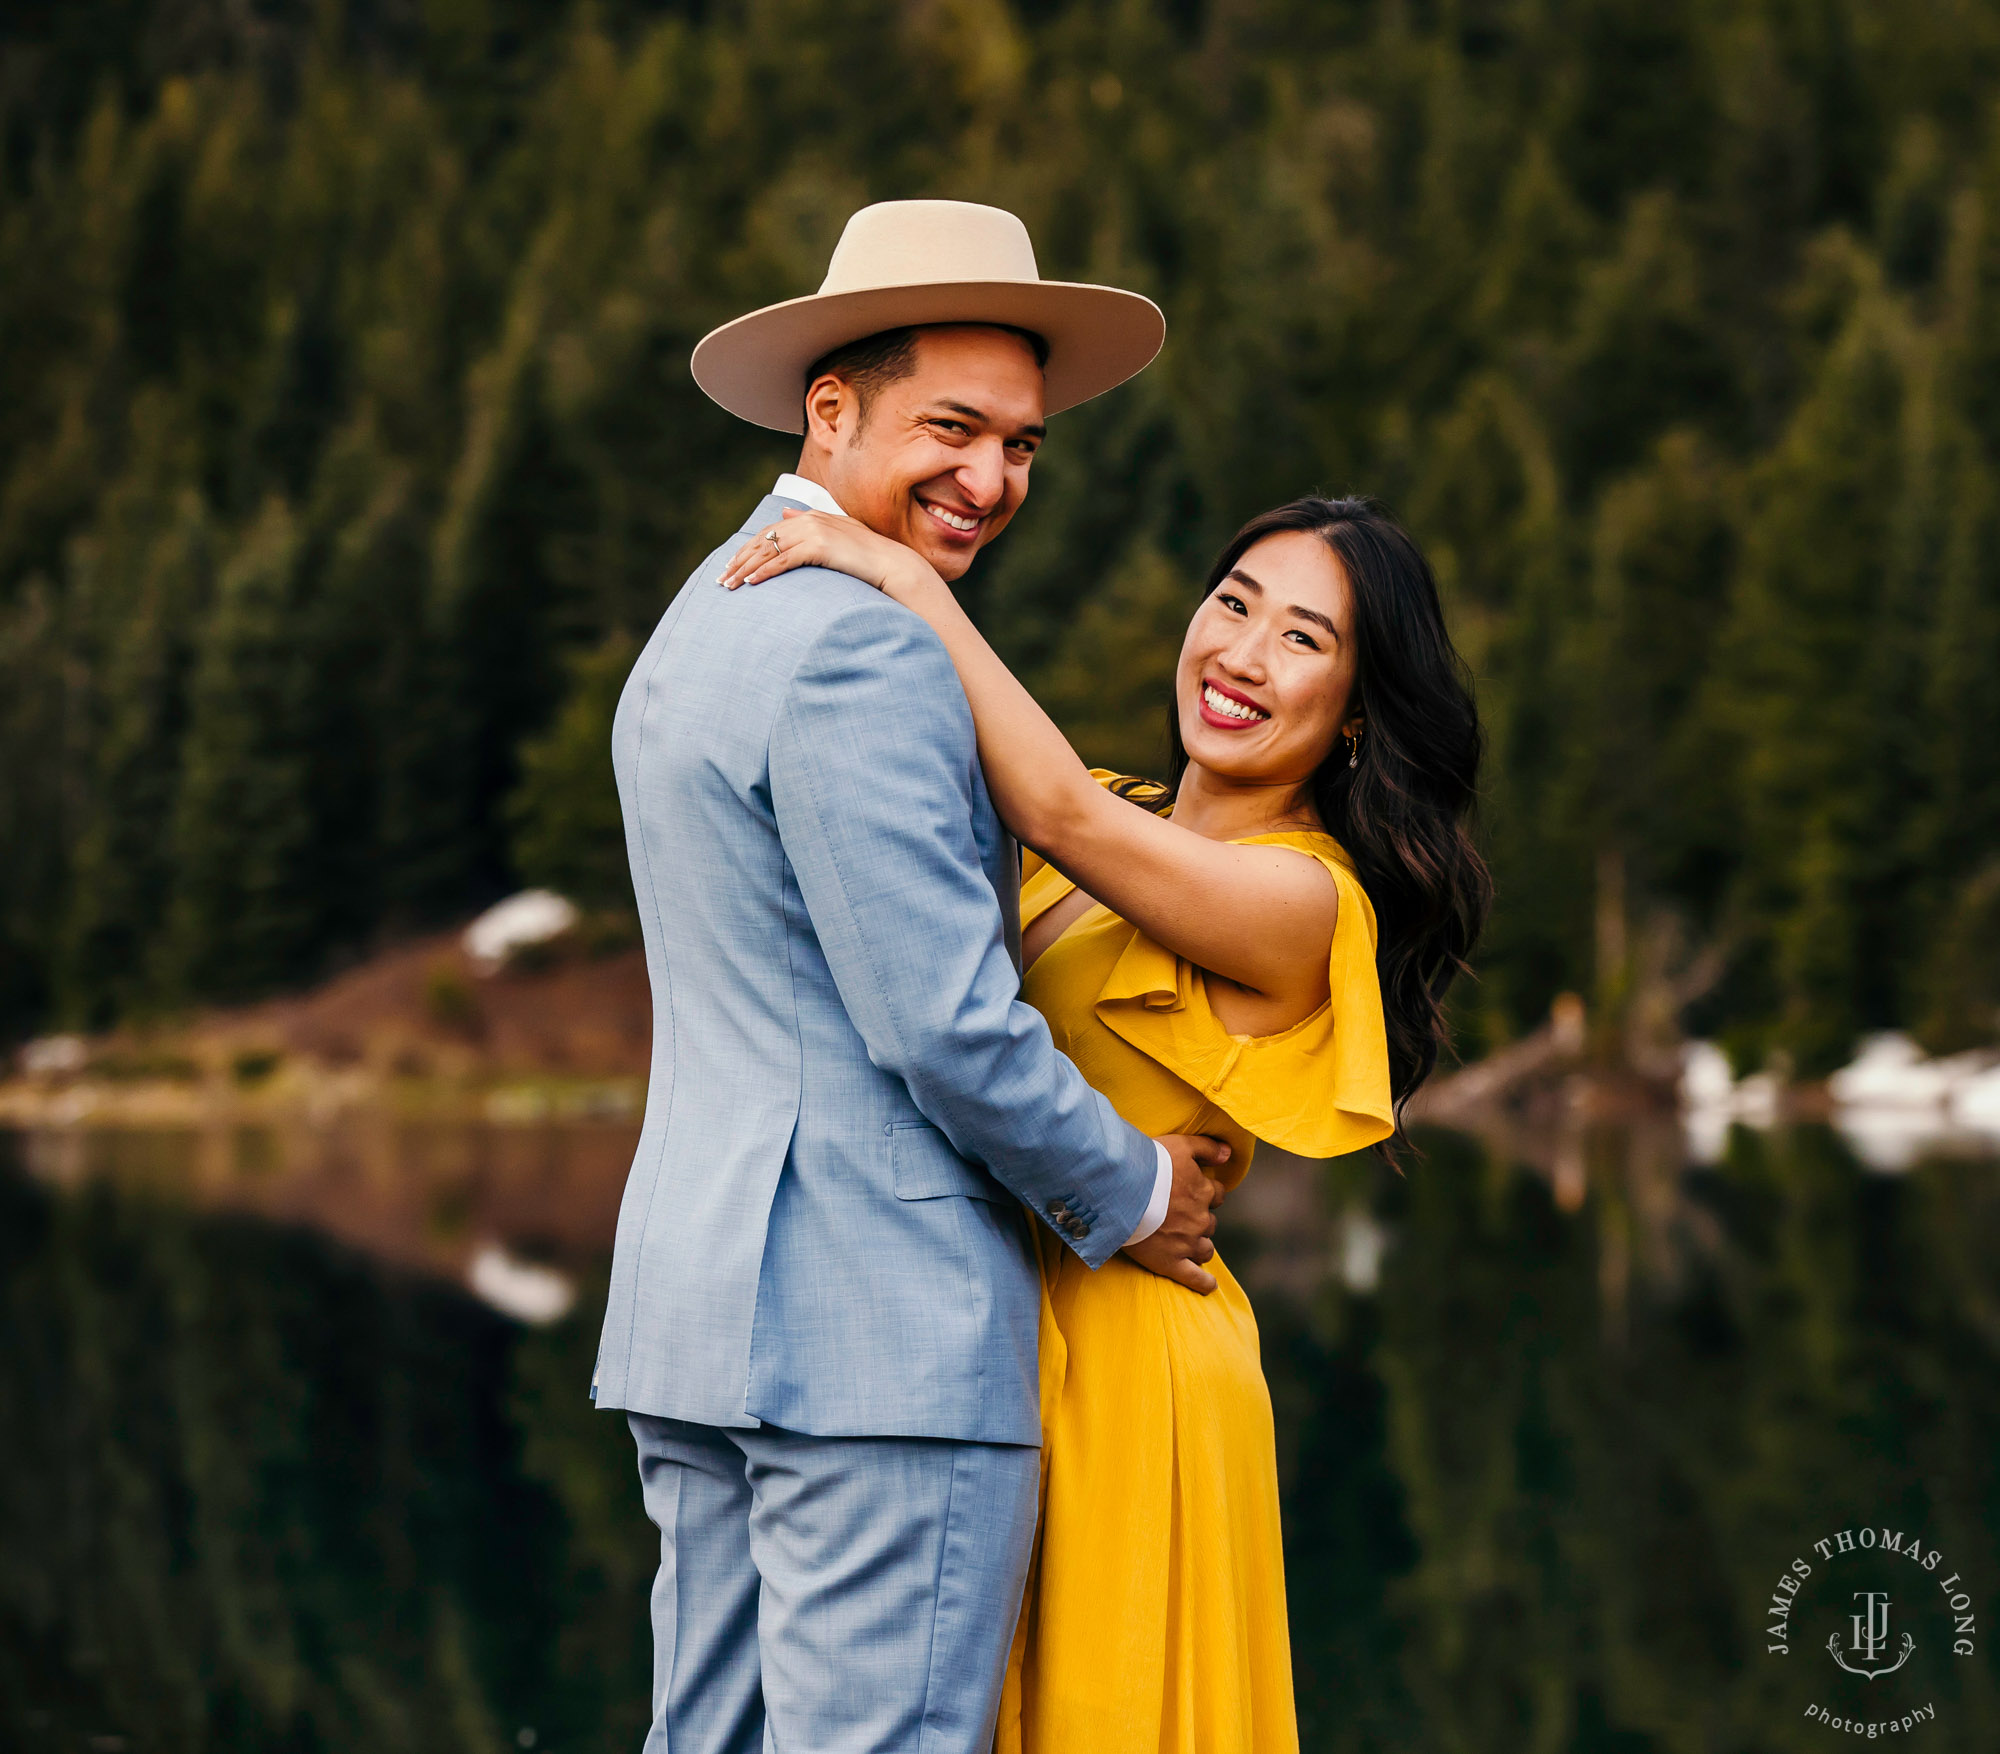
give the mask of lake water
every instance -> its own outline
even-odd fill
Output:
[[[1880,1175],[1823,1128],[1733,1133],[1720,1163],[1693,1168],[1666,1124],[1541,1139],[1432,1134],[1404,1180],[1370,1160],[1264,1160],[1226,1211],[1223,1249],[1257,1300],[1280,1436],[1298,1694],[1306,1749],[1407,1754],[1654,1754],[1819,1748],[1891,1733],[1943,1751],[2000,1748],[2000,1672],[1992,1653],[2000,1557],[2000,1163],[1944,1154]],[[0,1740],[25,1754],[637,1752],[651,1661],[644,1601],[655,1555],[621,1422],[585,1400],[611,1220],[632,1131],[614,1126],[0,1135]]]

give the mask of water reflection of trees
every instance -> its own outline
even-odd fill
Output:
[[[1937,1162],[1898,1180],[1862,1175],[1828,1134],[1737,1139],[1725,1167],[1687,1175],[1649,1141],[1598,1132],[1535,1161],[1442,1134],[1405,1181],[1354,1161],[1326,1170],[1317,1216],[1279,1201],[1264,1252],[1247,1226],[1226,1245],[1259,1302],[1281,1434],[1299,1696],[1308,1750],[1380,1754],[1627,1754],[1819,1747],[1791,1692],[1803,1670],[1762,1658],[1758,1613],[1778,1568],[1829,1528],[1877,1518],[1926,1533],[1990,1599],[2000,1575],[1999,1189],[1992,1164]],[[448,1286],[386,1269],[309,1233],[93,1182],[57,1191],[0,1170],[0,1431],[0,1717],[10,1746],[51,1750],[110,1733],[133,1750],[502,1750],[532,1725],[539,1753],[637,1748],[650,1676],[644,1597],[654,1557],[620,1424],[583,1400],[594,1341],[595,1299],[560,1327],[523,1333]],[[2000,1720],[1990,1653],[1943,1670],[1937,1747],[1992,1746]],[[1340,1261],[1334,1225],[1379,1224],[1391,1242],[1374,1290],[1312,1283],[1309,1257]]]
[[[1739,1136],[1726,1167],[1661,1184],[1646,1151],[1611,1133],[1588,1141],[1591,1197],[1572,1217],[1559,1209],[1562,1176],[1511,1173],[1504,1156],[1446,1135],[1406,1182],[1343,1164],[1335,1178],[1365,1176],[1397,1241],[1378,1298],[1344,1298],[1331,1284],[1316,1311],[1264,1314],[1277,1395],[1311,1407],[1288,1497],[1295,1644],[1308,1746],[1331,1750],[1690,1750],[1817,1747],[1827,1732],[1799,1718],[1809,1656],[1765,1660],[1759,1612],[1782,1565],[1831,1529],[1874,1519],[1925,1532],[1987,1590],[2000,1578],[2000,1328],[1994,1269],[2000,1210],[1993,1163],[1939,1162],[1899,1180],[1863,1175],[1828,1133],[1805,1129],[1785,1137]],[[1937,1665],[1936,1700],[1954,1713],[1939,1745],[1992,1746],[2000,1720],[1992,1659],[1970,1662]]]
[[[450,1287],[393,1275],[310,1234],[243,1218],[202,1216],[100,1184],[60,1196],[0,1173],[0,1257],[7,1336],[0,1371],[0,1429],[7,1431],[0,1593],[0,1685],[15,1747],[69,1749],[87,1736],[120,1738],[132,1750],[501,1750],[532,1726],[543,1748],[630,1747],[643,1735],[647,1678],[642,1601],[650,1537],[629,1487],[623,1432],[591,1417],[577,1331],[527,1338]]]

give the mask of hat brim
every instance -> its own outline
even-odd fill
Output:
[[[752,312],[711,332],[695,348],[690,365],[698,385],[718,404],[746,421],[782,432],[802,433],[805,372],[818,358],[850,341],[904,326],[977,323],[1010,325],[1039,333],[1050,346],[1044,379],[1045,413],[1058,413],[1114,387],[1140,372],[1159,353],[1165,334],[1164,316],[1151,299],[1120,289],[1075,283],[990,280],[864,289],[803,297]]]

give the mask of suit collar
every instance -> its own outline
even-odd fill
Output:
[[[737,534],[744,537],[761,532],[770,525],[781,521],[783,512],[788,509],[802,510],[811,509],[800,502],[774,494],[767,494],[759,502]]]

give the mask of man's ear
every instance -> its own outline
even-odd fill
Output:
[[[842,437],[850,438],[859,418],[859,398],[854,386],[836,374],[826,373],[817,378],[807,387],[805,399],[806,440],[829,450],[834,449]]]

